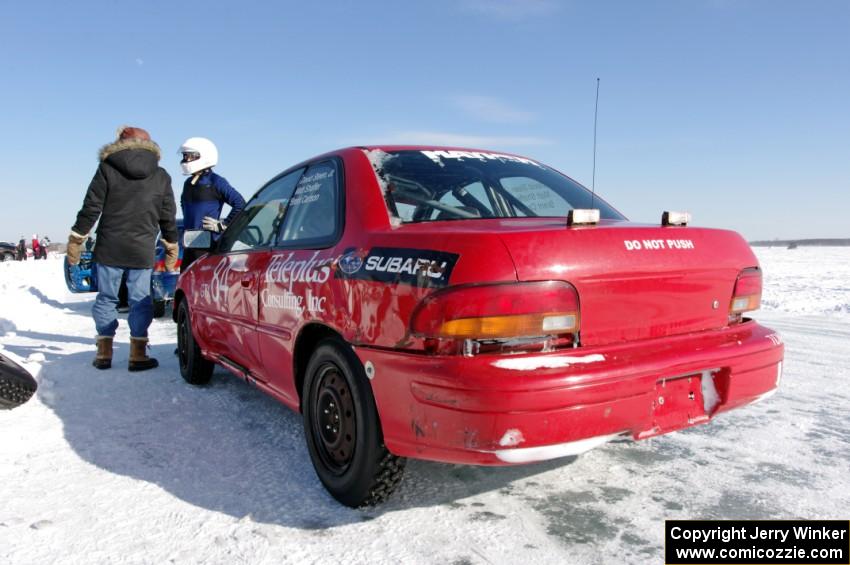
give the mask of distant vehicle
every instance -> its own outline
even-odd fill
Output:
[[[37,389],[37,383],[33,377],[22,367],[4,355],[0,354],[0,409],[11,409],[21,405],[30,399]]]
[[[512,465],[574,455],[619,437],[642,439],[708,422],[716,415],[768,397],[779,385],[784,349],[779,335],[748,317],[760,304],[763,280],[758,261],[744,239],[732,231],[688,227],[688,214],[668,212],[657,225],[633,224],[606,202],[566,176],[532,159],[495,152],[437,147],[372,146],[336,150],[289,168],[262,187],[215,245],[207,232],[186,231],[186,247],[210,250],[182,274],[174,297],[181,376],[191,384],[207,383],[215,362],[302,414],[308,451],[320,481],[337,500],[351,506],[380,503],[399,485],[406,457],[478,465]]]
[[[165,269],[165,249],[161,242],[158,238],[156,246],[154,271],[151,280],[154,313],[154,317],[162,317],[172,305],[173,300],[183,256],[183,251],[182,238],[184,229],[182,219],[177,220],[179,251],[175,272],[167,272]]]
[[[7,261],[11,261],[15,260],[17,252],[17,245],[7,242],[0,242],[0,262]]]
[[[166,272],[164,264],[165,252],[164,247],[158,239],[155,250],[155,264],[151,279],[151,293],[153,304],[153,313],[156,318],[164,316],[173,299],[179,272]],[[81,254],[81,259],[79,265],[71,267],[65,258],[64,269],[66,285],[71,292],[78,293],[97,292],[97,272],[96,265],[92,260],[94,245],[93,237],[86,241],[86,248]],[[177,268],[179,269],[183,253],[182,239],[183,227],[182,219],[178,219],[177,224],[180,242]],[[119,300],[126,300],[127,293],[126,284],[123,280],[119,293]]]

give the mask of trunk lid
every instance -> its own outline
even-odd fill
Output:
[[[526,220],[525,227],[515,226],[498,233],[513,259],[519,281],[563,280],[575,285],[579,295],[581,316],[581,344],[590,346],[669,336],[723,327],[727,325],[730,302],[737,276],[743,268],[757,266],[758,262],[745,240],[735,232],[705,228],[649,226],[623,222],[603,222],[599,225],[567,228],[564,224],[542,221],[536,225]]]

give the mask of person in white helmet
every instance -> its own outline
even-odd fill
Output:
[[[223,177],[211,170],[218,162],[218,150],[211,140],[200,137],[193,137],[186,140],[180,148],[182,172],[190,177],[185,181],[181,198],[181,205],[185,230],[204,229],[213,232],[213,237],[217,238],[245,206],[245,200],[237,190]],[[202,253],[197,250],[185,249],[181,265],[181,273]],[[232,208],[225,220],[219,219],[225,202]]]

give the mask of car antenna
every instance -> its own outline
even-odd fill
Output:
[[[594,117],[593,153],[592,187],[592,195],[590,208],[594,208],[595,190],[596,153],[597,141],[597,128],[598,106],[600,80],[597,76],[596,95]]]

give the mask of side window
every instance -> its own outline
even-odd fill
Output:
[[[223,251],[237,251],[269,247],[276,243],[275,238],[283,221],[285,210],[304,171],[303,168],[272,181],[250,200],[234,222],[224,233],[219,249]]]
[[[286,214],[278,242],[285,245],[292,244],[304,245],[321,244],[333,238],[338,229],[339,176],[335,162],[329,161],[310,166],[299,180],[287,208]]]
[[[566,216],[568,211],[572,208],[558,193],[548,186],[528,177],[505,177],[500,180],[502,187],[509,193],[523,203],[538,216]],[[525,215],[518,209],[516,215]]]

